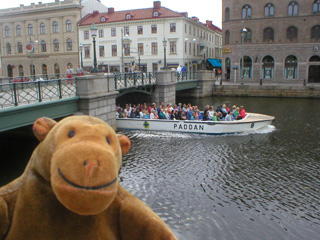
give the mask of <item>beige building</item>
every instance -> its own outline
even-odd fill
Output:
[[[91,70],[93,63],[93,40],[90,32],[90,28],[93,22],[98,29],[98,34],[96,38],[96,47],[97,63],[100,70],[107,72],[130,71],[130,69],[139,68],[146,72],[157,71],[164,66],[164,51],[163,40],[166,39],[166,63],[169,68],[176,68],[180,65],[184,65],[189,71],[194,71],[207,67],[212,67],[207,59],[221,59],[221,52],[222,40],[221,29],[217,27],[210,20],[205,23],[201,23],[197,17],[188,17],[188,13],[174,11],[162,6],[160,1],[155,1],[150,8],[121,11],[117,11],[113,8],[109,7],[107,12],[100,12],[96,11],[85,16],[79,23],[79,41],[83,48],[83,65],[86,70]]]
[[[274,0],[223,0],[223,65],[223,71],[225,78],[231,81],[240,81],[242,76],[244,81],[252,79],[257,80],[262,79],[278,81],[283,81],[308,80],[308,82],[320,82],[320,0],[284,0],[280,1]],[[243,61],[243,71],[241,71],[242,61]]]
[[[0,27],[1,39],[0,37],[3,76],[14,77],[19,76],[61,74],[65,74],[68,63],[75,68],[79,62],[79,49],[77,25],[82,7],[78,0],[67,0],[63,1],[55,0],[56,2],[32,4],[29,6],[20,5],[20,7],[0,10]]]

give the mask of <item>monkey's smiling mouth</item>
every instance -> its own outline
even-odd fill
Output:
[[[58,172],[60,176],[61,176],[63,180],[74,187],[86,190],[97,190],[107,187],[111,185],[117,181],[117,178],[116,178],[110,182],[102,185],[94,186],[82,186],[75,183],[74,183],[67,178],[61,171],[59,167],[58,169]]]

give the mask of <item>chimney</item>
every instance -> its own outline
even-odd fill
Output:
[[[114,9],[115,8],[111,7],[109,8],[108,9],[108,14],[110,14],[114,13]]]
[[[206,20],[206,24],[209,26],[213,25],[212,24],[212,21]]]
[[[194,16],[193,15],[192,20],[199,22],[199,18],[198,18]]]
[[[95,16],[99,14],[99,11],[93,11],[93,16]]]
[[[161,1],[154,1],[154,9],[160,9],[161,7]]]

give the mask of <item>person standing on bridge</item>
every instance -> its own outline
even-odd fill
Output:
[[[66,70],[67,76],[68,77],[66,78],[71,79],[70,81],[71,81],[71,84],[73,84],[73,79],[72,79],[73,75],[73,70],[69,64],[67,67],[67,72]],[[68,81],[66,81],[68,85],[69,82],[69,80],[67,80]]]

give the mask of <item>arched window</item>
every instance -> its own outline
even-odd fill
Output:
[[[314,26],[311,30],[311,40],[316,41],[320,41],[320,25],[318,25]]]
[[[290,16],[294,16],[298,15],[298,6],[297,2],[291,2],[288,7],[288,15]]]
[[[41,42],[41,52],[46,52],[46,43],[43,39]]]
[[[245,29],[245,31],[241,31],[241,38],[242,36],[241,40],[241,42],[243,38],[243,42],[246,43],[251,43],[251,38],[252,34],[250,29]]]
[[[267,56],[265,57],[264,57],[262,62],[263,78],[266,79],[272,79],[274,76],[274,58],[271,56]]]
[[[66,23],[66,30],[67,32],[71,32],[72,30],[72,25],[70,20],[67,20]]]
[[[243,78],[251,78],[252,72],[252,61],[251,57],[247,56],[244,56],[243,59],[240,60],[240,68],[241,66],[242,71],[240,72],[243,74]],[[243,61],[243,66],[244,66],[242,70],[242,66],[242,63]]]
[[[230,44],[230,32],[228,29],[225,33],[225,44]]]
[[[40,25],[40,34],[45,34],[45,25],[46,24],[42,23]]]
[[[226,73],[226,78],[229,79],[230,79],[231,69],[231,62],[230,58],[226,58],[225,62],[226,70],[225,69]]]
[[[33,35],[33,28],[32,24],[29,24],[28,27],[28,35]]]
[[[30,66],[30,75],[33,76],[35,75],[35,67],[32,63]]]
[[[11,65],[9,64],[7,67],[8,78],[9,77],[13,77],[13,69]]]
[[[314,4],[313,5],[313,13],[319,13],[320,11],[320,0],[315,0]]]
[[[242,10],[242,17],[243,19],[247,18],[251,18],[252,14],[252,11],[250,6],[249,5],[245,5]]]
[[[11,45],[12,44],[8,43],[7,42],[6,47],[7,54],[11,54],[12,53],[11,50]]]
[[[265,7],[265,17],[273,17],[274,15],[274,5],[270,3],[268,3]]]
[[[5,35],[6,37],[10,37],[10,30],[9,26],[6,26],[5,29]]]
[[[72,39],[68,38],[67,41],[67,51],[71,51],[72,49]]]
[[[125,19],[128,20],[132,19],[132,16],[129,12],[127,15],[126,13]]]
[[[264,42],[268,42],[270,43],[274,41],[274,30],[271,28],[266,28],[264,31],[264,37],[263,35],[264,39]]]
[[[298,29],[295,27],[292,26],[288,28],[287,31],[287,41],[297,41],[298,33]]]
[[[59,42],[56,38],[53,42],[54,51],[59,51]]]
[[[42,75],[47,75],[47,65],[46,64],[42,64]]]
[[[285,63],[285,78],[288,79],[296,79],[297,77],[297,69],[298,61],[296,57],[292,55],[291,55],[287,57],[286,56]]]
[[[231,21],[230,20],[230,8],[226,8],[225,13],[225,22]]]
[[[18,53],[23,53],[23,49],[22,44],[23,43],[19,42],[17,44]]]
[[[53,32],[56,33],[58,32],[58,24],[55,20],[52,24],[53,28]]]
[[[16,34],[17,36],[21,36],[21,27],[22,26],[18,25],[16,27]]]
[[[22,64],[21,66],[20,64],[18,68],[19,74],[19,76],[22,77],[24,76],[24,72]]]
[[[55,63],[54,66],[54,72],[57,78],[61,77],[60,76],[60,69],[59,64]]]
[[[160,12],[157,11],[153,12],[153,17],[159,17],[159,13]]]
[[[106,17],[101,17],[100,21],[102,22],[106,22]]]
[[[309,62],[320,62],[320,57],[316,55],[312,56],[309,60]]]

